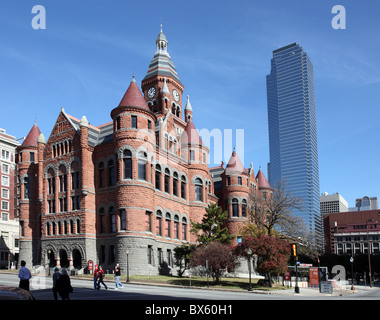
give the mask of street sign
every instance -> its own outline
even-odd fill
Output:
[[[333,292],[333,287],[331,282],[329,281],[321,281],[320,289],[320,293],[325,293],[332,294]]]
[[[88,270],[91,271],[93,270],[93,262],[94,261],[90,260],[88,262]]]

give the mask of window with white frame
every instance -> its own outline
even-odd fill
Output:
[[[3,160],[8,160],[9,162],[10,156],[10,152],[6,150],[2,150],[1,157]]]
[[[2,185],[8,187],[9,187],[9,177],[7,176],[2,176],[1,181],[2,179]]]
[[[7,164],[2,164],[2,173],[5,174],[9,174],[9,165]]]
[[[1,190],[1,197],[4,199],[9,199],[9,189],[3,188]]]
[[[8,212],[9,208],[9,202],[7,201],[2,201],[1,205],[1,209],[3,210],[7,210]]]

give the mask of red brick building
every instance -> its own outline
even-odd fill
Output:
[[[238,237],[241,225],[248,221],[247,204],[250,192],[259,192],[261,187],[272,192],[261,170],[256,180],[252,167],[246,171],[235,151],[226,167],[208,169],[209,150],[203,143],[194,125],[192,108],[188,96],[183,110],[183,87],[168,53],[166,37],[161,30],[156,41],[156,52],[139,89],[134,77],[118,105],[111,112],[111,121],[97,127],[90,125],[84,115],[80,120],[66,113],[63,107],[47,141],[35,124],[24,142],[18,149],[19,174],[21,183],[20,220],[21,227],[20,258],[26,260],[29,264],[56,265],[78,269],[85,268],[89,260],[111,269],[118,262],[125,271],[127,256],[131,273],[140,274],[157,273],[161,263],[165,261],[169,266],[173,266],[173,250],[176,246],[196,242],[196,237],[190,233],[191,221],[200,222],[209,203],[218,203],[229,211],[228,227]],[[215,192],[215,180],[219,182]],[[30,191],[25,195],[26,188]]]
[[[323,216],[325,240],[325,253],[334,253],[339,255],[348,254],[368,253],[368,242],[369,244],[371,254],[380,254],[380,210],[369,210],[367,211],[352,211],[327,214]]]

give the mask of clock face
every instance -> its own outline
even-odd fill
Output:
[[[173,96],[176,102],[177,101],[178,102],[180,97],[178,92],[176,92],[178,91],[174,89],[173,92]]]
[[[154,97],[156,93],[156,89],[154,87],[150,87],[152,88],[149,88],[148,93],[147,93],[149,98],[153,98]]]

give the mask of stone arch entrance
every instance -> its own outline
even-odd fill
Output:
[[[63,268],[68,268],[69,266],[69,262],[67,253],[65,249],[60,249],[59,254],[60,262],[60,266]]]
[[[73,267],[76,269],[81,269],[82,267],[82,257],[80,251],[77,249],[73,249],[72,253],[73,261]]]
[[[56,260],[55,255],[53,250],[48,250],[47,253],[48,264],[50,268],[52,268],[56,266]]]

